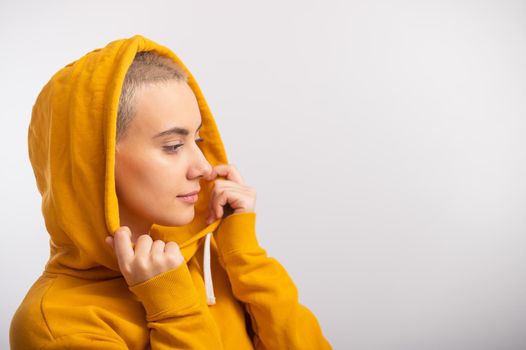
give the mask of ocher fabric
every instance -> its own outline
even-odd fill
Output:
[[[105,236],[113,234],[120,225],[114,175],[116,120],[119,97],[125,75],[137,52],[153,51],[170,58],[183,67],[189,76],[188,83],[197,98],[203,122],[200,134],[206,141],[199,145],[211,165],[228,164],[226,153],[216,124],[197,82],[184,64],[171,50],[140,35],[113,41],[104,47],[92,51],[60,69],[43,88],[34,105],[28,133],[29,155],[42,201],[42,211],[50,238],[50,257],[42,274],[31,287],[13,317],[10,329],[11,349],[236,349],[331,349],[330,345],[323,335],[319,324],[312,312],[298,302],[298,293],[295,285],[281,264],[259,246],[256,235],[256,212],[234,213],[207,225],[204,219],[213,183],[202,180],[200,197],[195,206],[195,218],[191,223],[180,227],[153,226],[150,232],[153,239],[178,242],[186,263],[129,288],[120,272],[115,254],[105,242]],[[212,231],[209,261],[216,303],[208,306],[203,275],[203,256],[205,236]]]

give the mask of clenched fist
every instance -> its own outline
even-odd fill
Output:
[[[185,260],[176,242],[170,242],[166,243],[161,240],[152,241],[152,238],[147,234],[143,234],[137,238],[134,249],[131,240],[132,234],[130,230],[127,226],[121,226],[115,233],[114,237],[110,236],[106,237],[105,241],[112,247],[116,254],[120,270],[129,286],[135,285],[145,281],[159,274],[178,267],[185,262]]]

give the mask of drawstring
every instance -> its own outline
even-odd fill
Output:
[[[205,237],[204,252],[203,261],[203,265],[205,285],[207,300],[207,305],[215,305],[215,297],[213,288],[213,284],[211,274],[210,251],[210,239],[213,232],[209,232]]]

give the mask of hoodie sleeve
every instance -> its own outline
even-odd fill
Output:
[[[324,337],[318,321],[312,312],[298,301],[298,293],[297,288],[284,268],[276,259],[269,257],[264,249],[259,246],[255,233],[256,212],[234,213],[224,219],[219,227],[215,238],[218,248],[218,256],[229,277],[235,297],[244,303],[252,321],[252,326],[255,333],[254,342],[256,349],[333,349]]]
[[[193,283],[187,264],[184,263],[178,267],[165,272],[139,284],[129,287],[142,303],[146,312],[147,325],[150,330],[150,339],[151,349],[172,349],[176,348],[193,349],[223,349],[222,343],[219,331],[206,305],[200,302],[198,293]]]

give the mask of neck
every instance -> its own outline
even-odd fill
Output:
[[[149,230],[153,224],[145,220],[139,216],[131,213],[125,208],[120,206],[119,208],[120,222],[120,226],[125,226],[129,227],[132,234],[131,240],[134,244],[138,237],[144,234],[150,234]]]

